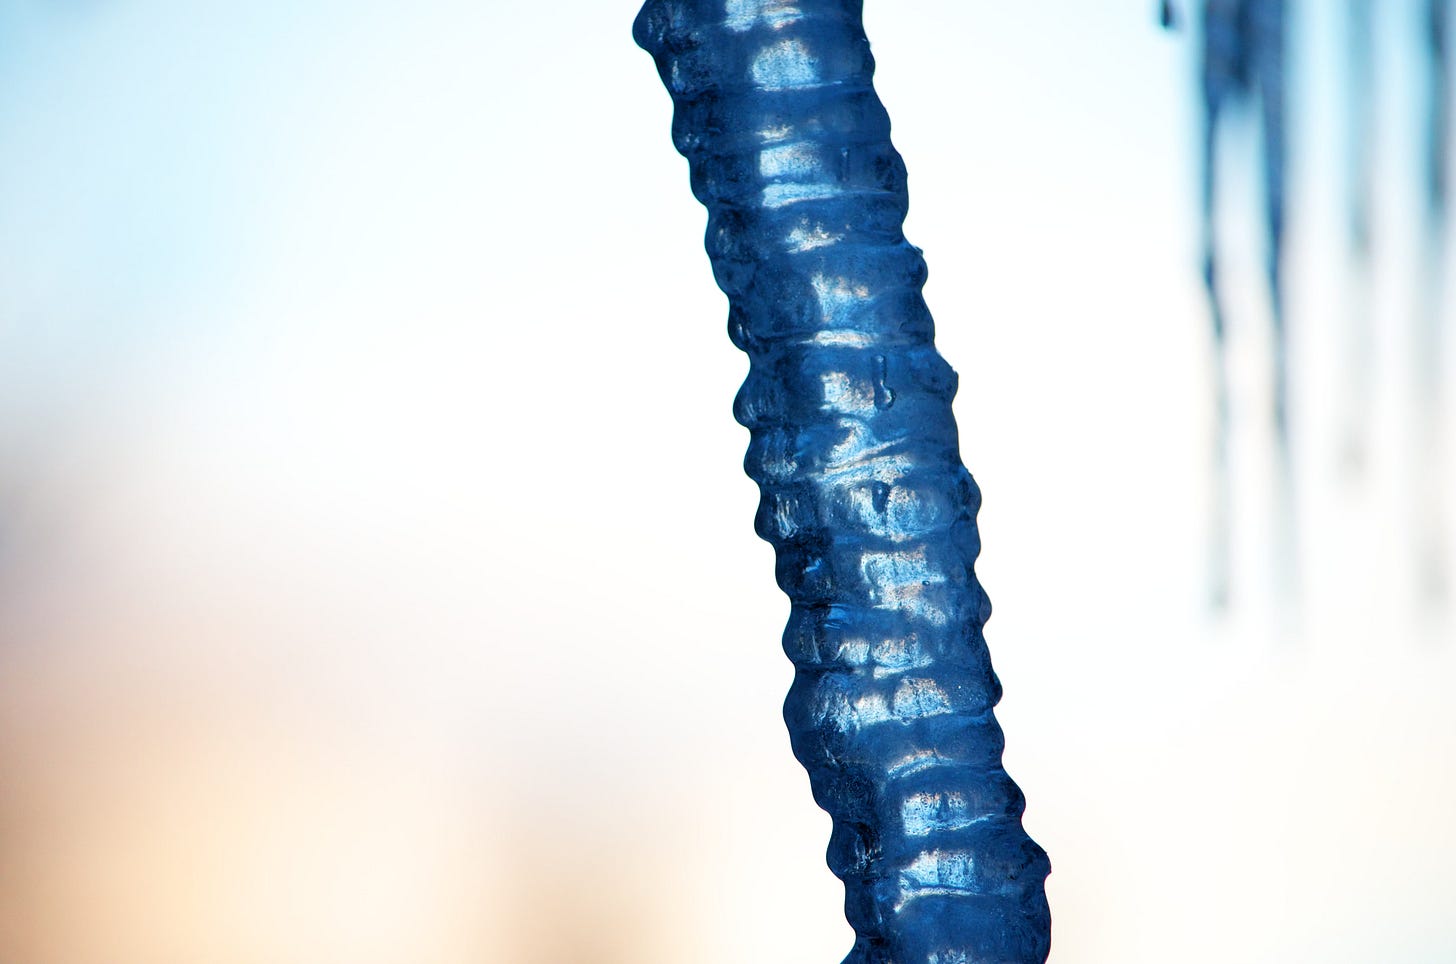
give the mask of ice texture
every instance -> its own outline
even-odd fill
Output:
[[[907,207],[904,163],[890,143],[890,121],[872,86],[873,61],[855,0],[649,0],[635,23],[635,38],[653,57],[674,102],[673,139],[690,164],[692,190],[709,211],[706,245],[717,281],[730,300],[729,333],[752,362],[734,411],[752,435],[744,467],[762,491],[755,528],[776,549],[778,582],[793,604],[782,644],[797,670],[784,709],[794,752],[808,772],[815,800],[834,818],[827,862],[846,887],[845,913],[857,935],[849,964],[1015,964],[1044,961],[1049,953],[1048,858],[1022,829],[1023,795],[1002,767],[1003,734],[992,712],[1002,693],[982,633],[991,608],[972,566],[979,550],[977,485],[960,461],[952,404],[958,377],[934,348],[932,320],[921,293],[927,266],[901,230]]]

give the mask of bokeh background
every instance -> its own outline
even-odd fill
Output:
[[[739,466],[747,438],[729,412],[747,363],[724,336],[725,307],[700,246],[704,220],[669,138],[670,102],[628,32],[636,6],[623,2],[0,0],[0,959],[18,964],[502,964],[839,961],[851,943],[823,853],[830,829],[790,751],[778,710],[792,673],[777,644],[787,608],[751,522],[758,494]],[[1420,253],[1418,3],[1380,4],[1373,448],[1363,474],[1341,470],[1342,327],[1353,284],[1345,231],[1341,4],[1305,2],[1295,10],[1293,218],[1290,263],[1300,555],[1292,580],[1277,573],[1253,130],[1230,139],[1225,216],[1234,385],[1235,595],[1221,616],[1206,605],[1210,337],[1198,279],[1193,38],[1157,30],[1152,2],[871,0],[865,17],[912,188],[908,236],[927,251],[941,350],[959,371],[962,454],[984,490],[980,574],[997,608],[987,632],[1005,689],[1006,766],[1028,794],[1027,829],[1052,855],[1053,962],[1448,962],[1456,960],[1456,637],[1447,609],[1418,592],[1414,545],[1433,521],[1410,511],[1424,462],[1411,448],[1411,321]]]

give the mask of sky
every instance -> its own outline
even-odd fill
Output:
[[[35,964],[830,961],[849,950],[840,886],[822,862],[829,829],[789,748],[779,709],[792,672],[777,643],[788,610],[751,523],[758,495],[740,467],[747,437],[730,413],[747,361],[725,338],[726,307],[700,246],[705,218],[669,139],[670,101],[632,39],[630,3],[539,4],[0,0],[0,957]],[[1445,962],[1455,957],[1456,635],[1448,612],[1420,602],[1412,545],[1426,520],[1410,494],[1426,464],[1412,454],[1411,325],[1420,258],[1413,0],[1382,4],[1372,459],[1361,476],[1341,469],[1340,447],[1353,276],[1344,237],[1340,21],[1331,3],[1299,5],[1290,276],[1300,554],[1293,596],[1278,579],[1252,136],[1235,131],[1226,154],[1235,492],[1233,604],[1220,616],[1206,604],[1210,337],[1198,282],[1192,36],[1158,31],[1152,4],[869,2],[865,20],[911,190],[907,236],[926,251],[939,349],[958,370],[962,457],[983,489],[981,578],[996,608],[986,633],[1005,691],[1006,766],[1029,798],[1025,825],[1052,856],[1053,962]]]

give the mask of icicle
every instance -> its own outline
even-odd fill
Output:
[[[1260,107],[1262,146],[1261,166],[1267,238],[1266,267],[1275,332],[1275,422],[1283,445],[1288,437],[1283,290],[1281,275],[1285,209],[1286,129],[1284,113],[1285,91],[1285,0],[1205,0],[1204,15],[1203,93],[1204,97],[1204,200],[1205,280],[1215,307],[1216,337],[1223,339],[1223,314],[1217,303],[1213,214],[1216,197],[1216,147],[1220,121],[1225,107],[1257,94]]]
[[[1426,0],[1425,10],[1428,63],[1428,114],[1425,171],[1427,211],[1426,275],[1416,333],[1416,475],[1420,489],[1413,503],[1417,508],[1421,576],[1427,597],[1442,598],[1447,591],[1448,565],[1445,537],[1448,487],[1445,481],[1446,435],[1443,418],[1442,363],[1444,356],[1443,322],[1451,127],[1450,0]]]
[[[1443,236],[1447,209],[1447,193],[1450,126],[1449,0],[1426,0],[1426,36],[1429,60],[1429,106],[1426,163],[1426,184],[1428,204],[1434,231]]]
[[[1047,856],[1022,830],[1023,796],[1001,766],[1003,738],[992,711],[1002,693],[982,635],[990,604],[975,576],[979,491],[960,461],[951,404],[957,377],[934,349],[932,321],[921,295],[926,263],[901,232],[907,206],[904,165],[889,140],[889,118],[871,86],[873,64],[856,0],[649,0],[636,21],[636,41],[651,53],[675,103],[674,142],[690,163],[693,190],[709,211],[707,245],[717,281],[730,300],[730,334],[752,363],[734,412],[752,434],[745,467],[761,488],[757,532],[776,547],[778,580],[793,604],[783,643],[797,670],[784,710],[796,756],[808,770],[815,799],[834,819],[828,862],[846,886],[846,914],[858,937],[846,964],[1040,963],[1048,956],[1050,919],[1043,887]]]
[[[1215,220],[1218,192],[1217,145],[1225,110],[1258,95],[1262,140],[1261,166],[1266,234],[1265,262],[1273,327],[1273,414],[1281,466],[1282,522],[1292,528],[1293,507],[1288,414],[1287,340],[1281,272],[1285,214],[1286,132],[1285,116],[1285,0],[1205,0],[1202,13],[1202,245],[1203,277],[1213,326],[1216,423],[1213,456],[1215,465],[1212,558],[1212,597],[1221,606],[1228,597],[1231,503],[1228,458],[1230,404],[1226,357],[1226,316],[1219,285],[1218,242]],[[1293,535],[1290,527],[1282,540],[1292,545]],[[1287,567],[1292,566],[1292,550],[1285,549]]]
[[[1177,7],[1171,0],[1161,0],[1159,7],[1159,23],[1166,30],[1177,30],[1180,25],[1180,19]]]
[[[1371,286],[1375,127],[1373,12],[1371,0],[1349,0],[1346,25],[1348,119],[1348,145],[1347,206],[1349,237],[1353,267],[1346,347],[1347,391],[1342,394],[1346,408],[1343,412],[1343,464],[1352,473],[1362,470],[1367,459],[1373,383],[1374,328]]]
[[[1347,24],[1348,92],[1350,107],[1349,145],[1350,167],[1348,187],[1349,225],[1353,253],[1361,263],[1367,263],[1371,256],[1373,223],[1373,174],[1375,121],[1374,74],[1374,24],[1371,0],[1349,0]]]
[[[1371,263],[1373,250],[1374,150],[1376,139],[1374,45],[1374,20],[1371,0],[1350,0],[1347,45],[1349,63],[1349,152],[1350,164],[1348,190],[1350,244],[1356,271],[1356,295],[1352,300],[1352,360],[1354,365],[1351,397],[1355,408],[1350,426],[1350,459],[1355,466],[1363,464],[1367,445],[1374,339],[1370,284]]]

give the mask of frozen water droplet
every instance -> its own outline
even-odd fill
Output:
[[[874,360],[874,403],[877,409],[888,410],[893,404],[895,400],[895,392],[886,385],[886,360],[884,355],[875,355]]]
[[[875,481],[872,485],[872,504],[876,512],[883,515],[887,511],[888,501],[892,486],[882,481]]]

